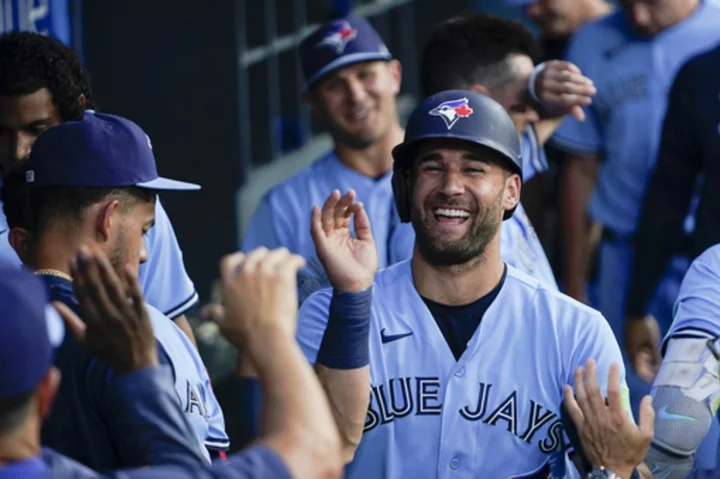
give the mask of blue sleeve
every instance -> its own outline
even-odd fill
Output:
[[[594,103],[584,109],[586,120],[581,122],[568,115],[564,119],[552,138],[552,143],[562,150],[581,155],[594,155],[600,153],[603,148],[603,140],[602,129]],[[579,67],[585,76],[593,79],[593,62],[597,63],[594,53],[598,48],[598,37],[596,29],[591,25],[587,25],[576,32],[572,37],[566,56],[566,60],[573,63]]]
[[[716,469],[712,470],[704,470],[694,471],[689,475],[688,475],[686,479],[720,479],[720,469]]]
[[[173,319],[183,314],[198,302],[198,296],[193,283],[190,279],[185,269],[182,252],[167,214],[157,197],[155,209],[155,225],[150,230],[146,238],[146,244],[148,252],[148,261],[140,266],[140,281],[146,301],[167,316]]]
[[[682,282],[674,310],[674,319],[665,340],[678,334],[689,335],[704,338],[712,338],[720,334],[720,245],[715,245],[693,261]]]
[[[300,347],[304,355],[311,364],[315,364],[320,346],[328,323],[330,303],[332,298],[332,289],[326,288],[311,295],[302,305],[299,312],[298,317],[297,339]]]
[[[531,124],[522,135],[521,152],[522,158],[523,180],[525,183],[538,174],[547,171],[548,164],[544,148],[540,143],[536,135],[535,127]]]
[[[292,479],[290,472],[280,456],[267,446],[257,445],[230,456],[225,463],[217,462],[212,465],[187,467],[170,466],[164,467],[157,467],[117,472],[109,476],[115,479],[163,479],[171,477],[180,479],[184,478],[201,479],[219,478],[226,479]]]
[[[606,396],[607,392],[608,377],[611,364],[616,363],[620,369],[620,380],[623,397],[623,405],[628,413],[632,417],[629,401],[629,394],[626,382],[626,373],[620,347],[606,319],[599,313],[588,308],[582,307],[590,312],[578,316],[578,325],[574,330],[575,336],[567,339],[562,344],[575,344],[569,365],[567,383],[574,387],[574,373],[577,367],[584,366],[588,358],[594,359],[597,365],[597,373],[601,389]]]
[[[271,192],[264,196],[251,218],[244,232],[241,251],[248,252],[258,247],[263,246],[272,249],[284,246],[288,247],[290,243],[288,235],[291,234],[283,221],[280,211],[272,206]]]
[[[117,378],[108,367],[104,370],[105,384],[87,385],[99,389],[98,400],[95,406],[102,417],[112,438],[114,447],[123,463],[139,467],[148,465],[175,464],[189,467],[204,463],[197,441],[185,416],[179,407],[169,367],[162,366],[154,368],[148,368]],[[98,379],[98,374],[103,374],[103,369],[97,368],[99,361],[89,367],[96,370],[88,373]]]

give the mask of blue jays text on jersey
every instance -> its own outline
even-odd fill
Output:
[[[531,476],[546,468],[564,452],[564,437],[559,419],[563,385],[572,384],[574,369],[591,357],[597,361],[599,378],[607,378],[610,363],[623,364],[620,350],[604,318],[597,312],[580,304],[508,265],[507,277],[497,296],[487,310],[460,359],[456,360],[431,313],[414,286],[409,260],[380,271],[375,278],[370,323],[370,360],[371,392],[364,434],[353,461],[346,470],[349,478],[383,477],[388,478],[437,476],[443,478],[459,475],[505,478]],[[307,358],[314,363],[327,324],[331,290],[323,289],[303,302],[299,315],[298,340]]]
[[[138,455],[131,438],[119,437],[113,434],[115,422],[121,420],[112,414],[117,402],[106,397],[110,390],[109,384],[117,379],[108,367],[85,351],[70,335],[66,334],[64,342],[56,351],[55,364],[64,375],[52,413],[43,426],[42,437],[43,443],[95,469],[106,470],[137,465]],[[158,356],[161,364],[171,367],[178,402],[193,430],[196,448],[206,459],[210,459],[208,449],[227,449],[229,441],[224,431],[224,418],[210,386],[206,371],[195,348],[187,344],[189,340],[175,324],[156,309],[148,306],[148,311],[158,345]],[[61,301],[76,310],[78,304],[73,292],[72,283],[63,278],[52,276],[42,276],[48,288],[50,299]],[[158,441],[162,439],[161,431],[157,432]]]

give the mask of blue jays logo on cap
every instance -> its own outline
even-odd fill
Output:
[[[329,47],[334,49],[337,54],[342,54],[345,49],[346,45],[357,37],[357,30],[350,25],[347,21],[338,21],[333,23],[331,28],[318,44],[317,47]]]
[[[449,131],[454,126],[456,122],[463,118],[466,118],[472,115],[474,110],[470,107],[468,98],[461,98],[459,99],[446,101],[442,103],[428,112],[432,116],[439,116],[445,123]]]

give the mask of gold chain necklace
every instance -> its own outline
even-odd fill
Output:
[[[34,272],[35,275],[44,276],[53,276],[61,278],[71,282],[73,281],[71,276],[61,271],[53,269],[39,269]]]

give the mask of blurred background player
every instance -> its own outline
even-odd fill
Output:
[[[599,92],[592,105],[586,108],[587,119],[583,123],[568,118],[555,133],[554,142],[569,154],[563,203],[564,210],[566,287],[571,296],[587,302],[586,284],[589,258],[598,247],[597,306],[609,322],[619,342],[623,343],[624,313],[639,212],[646,185],[653,170],[660,143],[661,129],[667,102],[667,93],[677,71],[690,58],[720,41],[720,3],[715,0],[668,0],[661,2],[628,0],[621,2],[622,8],[611,15],[585,25],[574,35],[566,59],[577,64],[595,83]],[[650,308],[665,330],[671,322],[672,307],[688,260],[680,256],[670,267],[655,293]],[[628,380],[635,410],[639,399],[648,391],[652,373],[639,370],[640,378],[629,373]],[[600,229],[602,235],[592,236],[591,231]]]
[[[656,167],[651,177],[641,211],[636,242],[634,246],[634,259],[626,306],[625,341],[628,355],[635,368],[657,369],[660,359],[658,355],[659,329],[654,318],[646,316],[650,299],[672,257],[680,253],[687,254],[692,260],[710,247],[720,242],[720,181],[720,170],[716,164],[720,146],[720,51],[719,47],[687,61],[676,77],[671,90]],[[689,236],[684,226],[687,211],[693,203],[693,197],[699,178],[703,178],[694,219],[695,228]],[[650,366],[642,365],[642,361],[648,361]]]
[[[398,212],[402,221],[411,221],[417,237],[412,258],[376,273],[377,260],[367,214],[351,193],[333,192],[321,209],[313,209],[313,238],[333,287],[318,291],[301,305],[297,335],[307,358],[313,363],[332,405],[350,463],[346,471],[349,478],[384,477],[391,478],[454,474],[476,477],[566,477],[565,447],[559,417],[563,385],[572,381],[571,372],[589,356],[596,359],[602,372],[621,359],[621,352],[603,316],[501,261],[499,230],[503,220],[513,214],[520,196],[522,170],[519,135],[503,106],[483,94],[465,90],[448,90],[423,100],[410,117],[404,141],[393,150],[395,160],[393,184]],[[349,229],[352,215],[356,237]],[[369,409],[366,391],[372,391]]]
[[[550,144],[545,144],[545,149],[548,166],[547,170],[540,172],[523,185],[523,206],[545,250],[558,282],[564,286],[564,280],[562,260],[563,256],[561,236],[562,228],[560,215],[562,196],[562,173],[565,163],[565,154]],[[557,60],[564,59],[568,44],[573,33],[584,24],[592,20],[600,18],[610,13],[613,8],[610,2],[602,0],[506,0],[507,5],[522,6],[525,14],[539,30],[539,41],[542,49],[540,61]]]
[[[472,90],[489,96],[505,107],[521,136],[523,171],[523,181],[527,181],[547,167],[543,145],[557,127],[565,113],[582,114],[581,105],[588,105],[595,90],[590,81],[582,75],[575,66],[566,62],[549,62],[541,72],[534,74],[534,59],[538,53],[537,45],[530,32],[521,23],[483,14],[468,14],[443,21],[433,29],[423,49],[421,78],[425,94],[430,95],[447,89],[461,89]],[[507,263],[556,288],[557,284],[543,248],[521,204],[512,217],[501,228],[501,255]],[[400,259],[410,258],[413,249],[414,233],[410,225],[399,226],[394,236],[392,249]],[[544,105],[533,100],[530,91],[531,79],[537,96],[546,101]],[[540,119],[539,110],[550,110],[555,112],[551,118]]]
[[[21,160],[13,166],[12,173],[27,161],[28,202],[31,224],[27,263],[44,281],[52,298],[76,309],[77,301],[69,272],[74,251],[83,243],[104,252],[118,272],[128,264],[137,276],[140,264],[149,258],[143,237],[153,225],[157,191],[200,189],[195,185],[159,178],[148,136],[136,125],[123,118],[86,111],[81,120],[66,122],[49,128],[38,137],[28,160]],[[55,358],[55,364],[67,379],[60,388],[54,410],[45,423],[42,435],[44,443],[90,467],[101,470],[144,465],[145,455],[116,421],[124,420],[114,414],[116,404],[107,393],[117,379],[67,335]],[[172,321],[154,308],[147,306],[159,346],[159,361],[171,367],[178,400],[193,430],[197,448],[209,462],[211,451],[226,450],[229,442],[224,430],[223,415],[213,393],[203,362],[189,340]],[[163,439],[163,431],[159,428],[155,434],[160,443]]]
[[[274,187],[265,195],[246,229],[242,250],[247,251],[259,246],[274,248],[282,246],[306,258],[309,264],[299,276],[300,301],[319,288],[327,286],[327,278],[318,261],[310,233],[309,214],[313,206],[321,204],[332,189],[353,190],[371,214],[381,267],[389,265],[388,241],[397,217],[395,213],[391,186],[392,168],[391,148],[402,141],[403,131],[399,124],[396,98],[400,90],[401,68],[371,25],[363,19],[347,18],[326,23],[307,36],[298,47],[305,81],[305,99],[311,110],[325,125],[333,139],[334,148],[297,175]]]
[[[81,118],[84,110],[95,108],[89,77],[75,52],[55,39],[35,33],[21,32],[0,35],[0,177],[6,175],[13,163],[29,156],[34,140],[48,127],[63,122]],[[155,225],[146,236],[147,247],[151,253],[149,261],[140,268],[140,280],[148,302],[177,323],[194,343],[193,333],[184,315],[198,300],[194,285],[186,273],[179,245],[169,219],[159,200],[156,200]],[[0,215],[0,261],[20,264],[19,260],[8,243],[8,230],[4,216]]]

